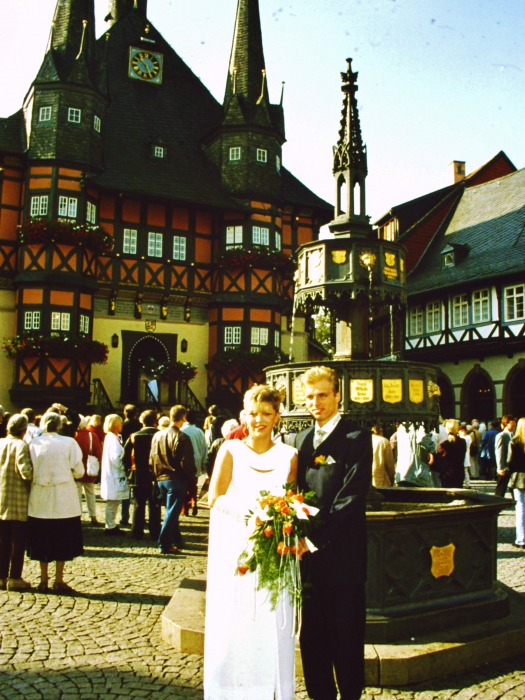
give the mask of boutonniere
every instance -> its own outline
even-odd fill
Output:
[[[335,463],[335,460],[330,456],[319,455],[314,459],[314,463],[319,466],[324,466],[329,465]]]

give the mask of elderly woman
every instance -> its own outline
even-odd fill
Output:
[[[15,413],[9,420],[7,427],[8,435],[0,440],[0,589],[20,591],[30,589],[30,584],[22,579],[27,529],[29,489],[33,473],[33,468],[29,452],[29,447],[24,438],[28,424],[27,416]]]
[[[61,424],[61,417],[57,413],[48,412],[42,417],[41,426],[44,431],[42,435],[33,439],[29,447],[34,469],[34,476],[29,501],[29,511],[28,554],[31,559],[40,561],[41,579],[38,589],[41,593],[49,592],[48,577],[48,562],[56,561],[56,575],[52,590],[61,594],[74,594],[74,590],[63,580],[65,562],[83,554],[83,542],[81,522],[81,513],[75,479],[83,476],[84,472],[81,449],[75,439],[58,434]]]
[[[84,491],[88,513],[92,524],[98,524],[96,513],[96,506],[95,483],[98,479],[98,475],[92,476],[88,475],[87,469],[88,455],[96,456],[100,464],[102,457],[102,446],[96,433],[93,433],[87,430],[87,422],[85,418],[81,416],[78,428],[74,437],[82,451],[82,457],[84,469],[84,474],[81,478],[76,480],[78,490],[79,502],[82,509],[82,491]]]
[[[101,486],[100,493],[102,498],[106,500],[105,535],[119,535],[121,531],[116,522],[117,513],[122,500],[129,499],[130,494],[122,458],[123,447],[120,440],[123,422],[121,417],[116,414],[111,414],[106,417],[104,424],[105,438],[103,448],[101,470]]]

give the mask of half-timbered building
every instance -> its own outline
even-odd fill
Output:
[[[94,389],[108,404],[145,400],[148,361],[167,367],[159,401],[166,404],[180,397],[178,363],[189,362],[199,369],[191,388],[201,403],[214,403],[237,408],[249,384],[262,378],[260,367],[280,359],[288,329],[285,318],[291,306],[294,249],[318,236],[319,228],[331,218],[332,207],[307,188],[284,167],[282,152],[285,136],[283,105],[270,103],[257,0],[238,0],[230,64],[224,67],[226,82],[224,101],[220,105],[147,18],[147,0],[110,0],[107,30],[96,40],[93,0],[58,0],[44,60],[19,112],[0,121],[0,334],[7,339],[12,360],[1,356],[0,402],[9,408],[45,407],[51,398],[67,405],[86,406]],[[107,364],[96,364],[100,351],[94,340],[110,346]],[[306,335],[296,334],[297,356]]]
[[[474,418],[487,421],[507,413],[525,416],[525,170],[517,171],[504,153],[500,153],[481,168],[466,177],[463,162],[454,162],[456,182],[450,186],[393,208],[376,223],[381,237],[398,239],[406,246],[408,305],[406,323],[405,355],[410,358],[434,363],[440,366],[441,412],[444,417],[454,416],[470,422]]]

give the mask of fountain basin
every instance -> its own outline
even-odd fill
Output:
[[[508,500],[466,489],[438,489],[382,488],[377,490],[381,498],[380,505],[367,512],[368,560],[366,642],[371,643],[387,643],[416,638],[462,625],[505,617],[509,611],[508,596],[497,582],[497,521],[499,512],[510,504]]]

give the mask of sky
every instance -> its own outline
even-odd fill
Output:
[[[346,58],[353,58],[353,70],[359,72],[357,95],[363,136],[368,152],[367,211],[373,222],[391,207],[453,183],[451,160],[465,160],[468,174],[503,150],[518,169],[525,166],[525,0],[286,0],[259,0],[268,83],[272,102],[279,102],[283,80],[287,141],[283,151],[283,164],[320,196],[333,203],[332,147],[337,141],[342,100],[340,72],[346,70]],[[148,0],[148,18],[219,101],[223,99],[237,0]],[[0,0],[0,52],[3,69],[0,73],[0,117],[5,117],[19,109],[43,58],[57,0]],[[96,0],[97,37],[105,31],[109,0]]]

